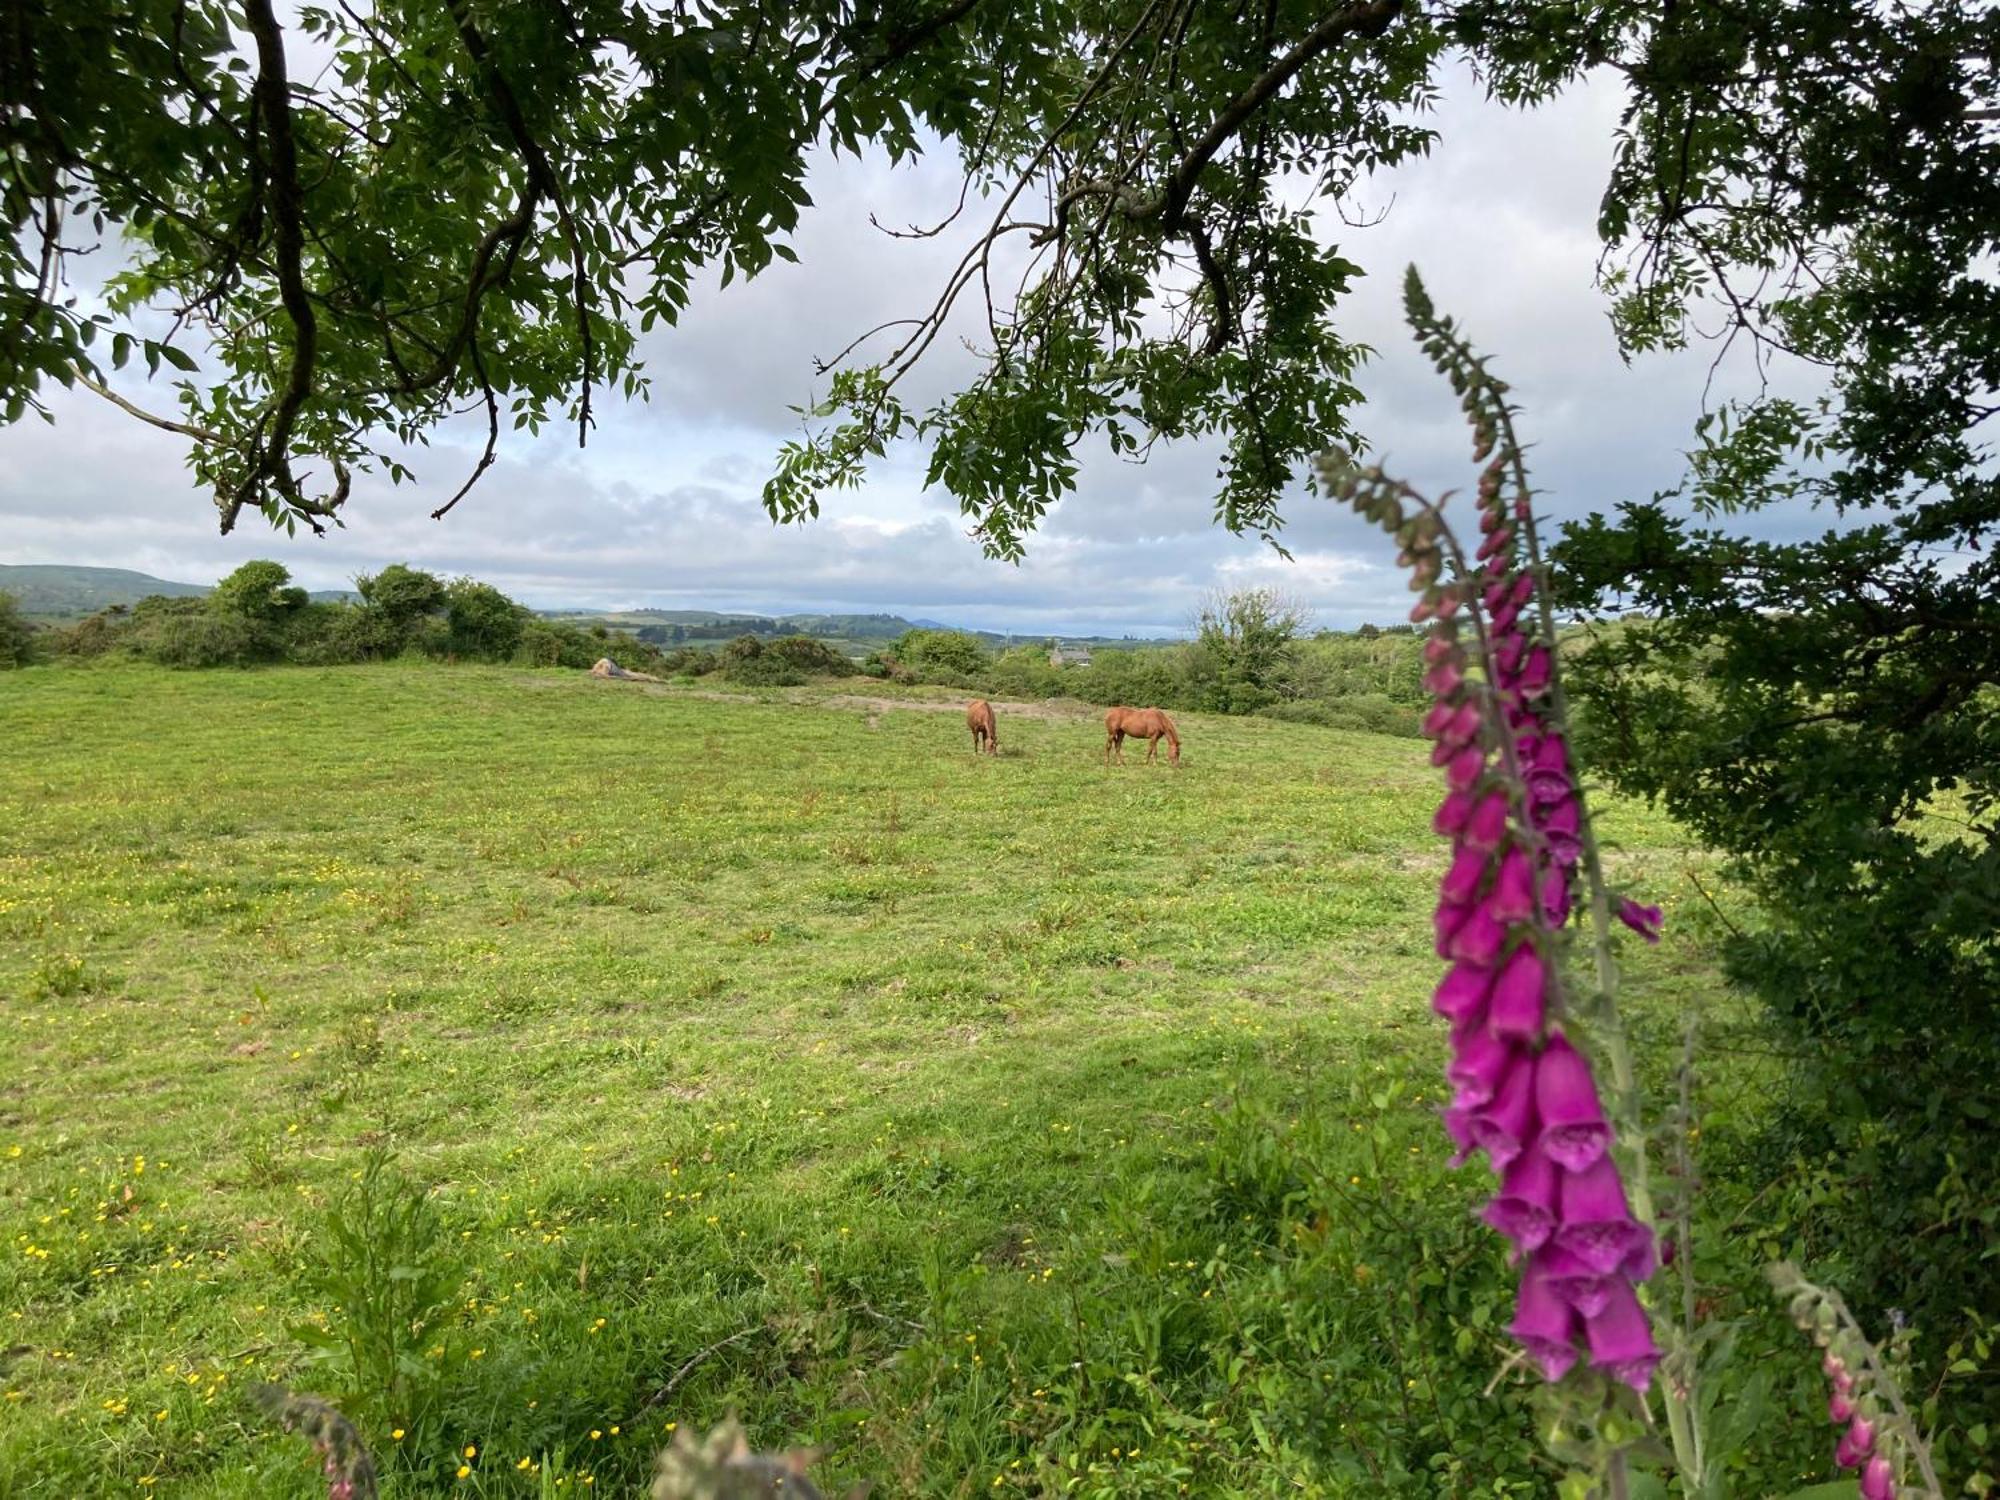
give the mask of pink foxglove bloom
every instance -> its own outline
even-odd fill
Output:
[[[1614,1287],[1621,1283],[1617,1273],[1608,1275],[1594,1270],[1575,1255],[1554,1245],[1549,1245],[1544,1252],[1545,1267],[1550,1286],[1585,1318],[1598,1317],[1609,1301]]]
[[[1878,1455],[1869,1459],[1861,1475],[1859,1488],[1863,1500],[1894,1500],[1896,1493],[1893,1470],[1886,1459]]]
[[[1533,1136],[1533,1061],[1524,1055],[1516,1054],[1487,1105],[1472,1116],[1471,1127],[1476,1144],[1485,1151],[1494,1169],[1504,1171]]]
[[[1567,873],[1560,867],[1552,867],[1544,872],[1542,887],[1542,909],[1546,924],[1552,928],[1560,928],[1565,924],[1570,913],[1572,901]]]
[[[1466,918],[1454,928],[1442,956],[1489,967],[1498,960],[1506,934],[1504,927],[1484,904],[1474,907]]]
[[[1630,898],[1625,898],[1620,901],[1617,911],[1618,919],[1650,943],[1658,943],[1663,925],[1663,912],[1659,906],[1642,906]]]
[[[1488,867],[1488,859],[1482,851],[1470,848],[1461,848],[1439,888],[1440,900],[1448,904],[1461,906],[1469,904],[1476,894]]]
[[[1508,1331],[1549,1381],[1560,1380],[1579,1358],[1575,1342],[1579,1320],[1572,1307],[1551,1290],[1536,1258],[1528,1261],[1520,1286],[1515,1316]]]
[[[1447,1076],[1468,1103],[1485,1106],[1495,1098],[1514,1058],[1514,1051],[1504,1042],[1479,1027],[1469,1035],[1447,1069]]]
[[[1524,696],[1536,697],[1546,692],[1550,686],[1552,674],[1552,665],[1550,653],[1546,647],[1537,645],[1528,653],[1516,686]]]
[[[1467,792],[1453,792],[1448,794],[1437,810],[1432,823],[1434,833],[1441,837],[1451,837],[1457,835],[1465,826],[1475,806],[1473,797]]]
[[[1611,1132],[1586,1061],[1560,1033],[1551,1036],[1538,1061],[1536,1086],[1538,1114],[1542,1125],[1542,1146],[1551,1158],[1571,1173],[1587,1170],[1606,1154]]]
[[[1848,1428],[1845,1439],[1850,1449],[1856,1456],[1855,1462],[1845,1466],[1858,1467],[1861,1460],[1871,1455],[1875,1446],[1875,1426],[1865,1417],[1857,1414]]]
[[[1485,752],[1477,747],[1467,747],[1454,754],[1446,764],[1446,778],[1448,788],[1453,791],[1468,791],[1475,785],[1485,770]]]
[[[1620,1177],[1610,1155],[1604,1154],[1585,1170],[1568,1172],[1563,1181],[1555,1243],[1601,1273],[1617,1272],[1634,1251],[1650,1241],[1650,1230],[1633,1219]]]
[[[1530,1042],[1540,1035],[1544,1024],[1547,978],[1543,963],[1532,942],[1522,942],[1507,958],[1492,981],[1487,1024],[1495,1035],[1521,1042]],[[1524,1058],[1522,1067],[1523,1073],[1533,1073],[1533,1064]]]
[[[1621,1280],[1614,1280],[1600,1312],[1586,1320],[1586,1334],[1593,1366],[1638,1391],[1646,1390],[1660,1353],[1652,1338],[1648,1319],[1631,1285]]]
[[[1538,903],[1533,866],[1526,852],[1518,847],[1507,850],[1501,861],[1488,902],[1494,916],[1504,922],[1522,925],[1531,921]],[[1458,867],[1455,860],[1453,871]]]
[[[1456,1023],[1468,1020],[1483,1013],[1494,978],[1490,971],[1470,964],[1458,964],[1448,971],[1434,995],[1433,1008],[1440,1015]]]
[[[1531,1145],[1517,1155],[1505,1168],[1500,1191],[1482,1211],[1483,1220],[1526,1252],[1538,1251],[1546,1242],[1555,1227],[1559,1187],[1559,1170],[1536,1145]]]
[[[1496,791],[1479,800],[1464,823],[1461,837],[1466,847],[1489,853],[1498,848],[1506,833],[1509,811],[1505,795]]]
[[[1830,1396],[1828,1404],[1828,1419],[1835,1424],[1845,1424],[1851,1421],[1855,1413],[1855,1408],[1851,1399],[1843,1393],[1836,1391]]]

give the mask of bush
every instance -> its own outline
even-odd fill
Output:
[[[12,595],[0,593],[0,668],[13,668],[30,664],[37,656],[37,630],[20,614],[16,601]]]
[[[447,648],[452,655],[495,661],[510,659],[519,644],[529,618],[527,611],[494,587],[468,577],[455,580],[445,589],[447,608]]]
[[[779,655],[767,651],[763,642],[753,635],[742,635],[722,646],[720,671],[729,681],[750,686],[790,686],[804,684],[807,675]]]
[[[286,659],[301,665],[342,665],[387,660],[399,654],[404,647],[404,633],[391,621],[375,610],[342,603],[310,604],[289,622],[286,634]]]
[[[401,564],[392,564],[373,576],[365,575],[356,578],[356,587],[368,609],[401,631],[405,631],[419,618],[440,611],[446,604],[446,587],[435,575]]]
[[[855,674],[855,666],[850,660],[820,640],[804,635],[794,635],[774,639],[763,643],[763,655],[777,657],[793,669],[809,675],[828,676],[849,676]]]
[[[217,613],[260,621],[273,622],[304,607],[309,602],[305,591],[289,584],[290,573],[282,564],[268,560],[254,560],[244,564],[218,583],[206,602]]]
[[[985,672],[991,658],[975,637],[963,631],[918,629],[905,632],[891,648],[896,661],[906,671],[923,680],[965,683]]]
[[[1313,699],[1271,705],[1259,711],[1259,716],[1281,721],[1407,737],[1420,736],[1421,714],[1416,707],[1395,702],[1382,694],[1356,694],[1338,699]]]
[[[265,624],[238,614],[202,610],[192,613],[168,615],[135,634],[134,644],[145,657],[167,667],[182,669],[249,666],[274,659],[279,653],[279,640]]]

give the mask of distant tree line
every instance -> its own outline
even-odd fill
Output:
[[[40,661],[127,659],[186,669],[279,665],[348,665],[408,658],[586,669],[604,657],[629,670],[665,676],[720,673],[731,681],[757,685],[795,684],[815,675],[848,675],[855,667],[823,642],[796,635],[765,639],[743,633],[718,651],[687,647],[670,651],[600,624],[582,625],[540,617],[490,584],[468,577],[448,579],[399,563],[356,579],[359,602],[313,602],[276,561],[254,560],[227,576],[206,597],[149,596],[130,606],[114,605],[70,626],[38,629],[22,617],[11,598],[0,594],[0,666],[23,666]]]
[[[1421,643],[1409,625],[1311,634],[1308,612],[1273,589],[1252,589],[1214,596],[1197,613],[1193,640],[1169,646],[1094,650],[1088,665],[1054,666],[1048,646],[1020,646],[994,652],[968,632],[914,629],[866,659],[861,669],[871,675],[907,682],[935,683],[1014,698],[1066,697],[1098,704],[1126,704],[1237,715],[1254,714],[1296,722],[1403,735],[1416,734],[1423,706]]]

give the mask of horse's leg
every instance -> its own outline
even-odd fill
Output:
[[[1149,746],[1146,761],[1151,764],[1155,759],[1159,736],[1156,734],[1149,737]]]

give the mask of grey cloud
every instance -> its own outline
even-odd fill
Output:
[[[922,491],[922,455],[898,450],[860,493],[832,495],[824,520],[804,528],[773,528],[756,498],[796,404],[816,393],[812,364],[873,324],[929,307],[981,209],[937,240],[893,241],[867,222],[918,223],[948,210],[959,189],[955,161],[943,154],[891,172],[880,159],[816,163],[811,209],[795,241],[803,262],[696,300],[682,324],[643,341],[656,386],[650,406],[607,406],[590,449],[579,455],[569,433],[507,440],[501,462],[446,523],[426,516],[472,467],[477,435],[455,428],[413,456],[420,492],[366,481],[351,501],[347,527],[323,539],[272,535],[248,520],[231,539],[215,536],[213,505],[188,480],[178,439],[137,425],[81,392],[56,397],[57,427],[32,421],[0,434],[0,559],[118,565],[200,582],[255,556],[276,556],[318,588],[395,560],[486,577],[533,603],[890,609],[1033,633],[1077,629],[1146,633],[1180,629],[1208,587],[1269,582],[1301,596],[1331,625],[1398,618],[1407,600],[1379,537],[1333,506],[1296,495],[1284,537],[1294,561],[1212,525],[1217,444],[1164,445],[1141,467],[1094,447],[1085,453],[1079,492],[1056,507],[1019,568],[984,560],[949,497]],[[1439,303],[1459,318],[1514,386],[1552,513],[1568,517],[1673,483],[1708,374],[1709,350],[1621,364],[1594,285],[1596,203],[1608,170],[1617,88],[1600,81],[1532,115],[1503,112],[1459,78],[1440,107],[1438,150],[1365,188],[1361,208],[1393,207],[1382,224],[1357,230],[1328,217],[1322,231],[1369,272],[1341,314],[1343,332],[1379,350],[1360,378],[1370,398],[1359,419],[1380,457],[1428,490],[1469,485],[1473,472],[1451,394],[1411,345],[1398,305],[1403,264],[1417,261]],[[908,395],[921,406],[973,369],[972,357],[949,337],[939,341]],[[1783,513],[1756,518],[1769,535],[1813,527],[1813,517]],[[1748,371],[1722,370],[1716,393],[1743,389]],[[970,308],[955,332],[975,331]]]

